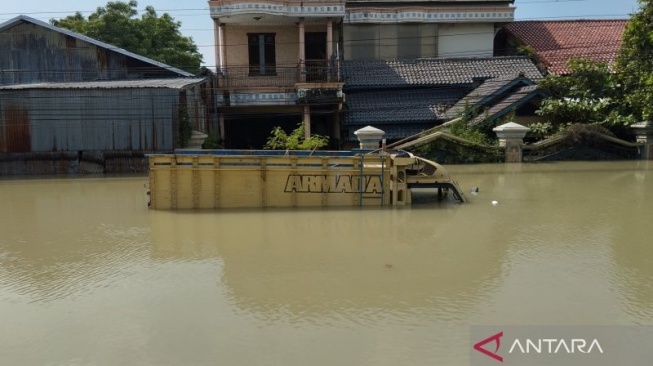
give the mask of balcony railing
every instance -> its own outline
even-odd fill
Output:
[[[305,65],[287,66],[267,66],[264,68],[253,66],[231,66],[218,71],[218,85],[222,88],[242,88],[279,87],[294,87],[296,83],[317,83],[342,82],[342,74],[340,68],[340,62],[337,60],[306,60]]]

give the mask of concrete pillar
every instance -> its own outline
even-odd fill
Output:
[[[226,141],[225,130],[225,125],[224,114],[222,113],[220,113],[218,119],[219,128],[219,132],[220,138],[224,141]]]
[[[220,57],[221,66],[224,70],[228,67],[227,58],[227,50],[228,48],[226,44],[226,37],[225,33],[226,29],[226,24],[222,23],[219,30],[221,48]]]
[[[332,18],[327,18],[327,41],[326,48],[327,46],[326,53],[327,59],[330,60],[333,54],[333,22]]]
[[[304,107],[303,115],[304,135],[306,139],[310,138],[311,134],[311,123],[310,110],[310,106],[306,105]]]
[[[357,137],[360,143],[360,149],[371,150],[375,150],[379,149],[379,144],[383,138],[385,132],[369,125],[354,132]]]
[[[640,148],[639,155],[640,159],[647,160],[653,160],[653,121],[647,121],[634,124],[630,127],[633,129],[636,136],[636,142],[643,144]]]
[[[299,31],[299,41],[298,60],[300,76],[300,82],[306,82],[305,55],[305,25],[304,18],[300,18],[298,23]]]
[[[340,119],[340,115],[339,112],[334,112],[333,117],[332,134],[332,138],[337,144],[337,148],[340,149],[341,145],[340,139],[341,139]]]
[[[506,154],[505,163],[522,163],[522,151],[523,139],[529,130],[529,128],[513,122],[509,122],[493,129],[499,140],[499,145],[505,149]]]
[[[334,65],[331,64],[333,53],[333,22],[332,18],[327,18],[327,42],[326,46],[327,68],[327,81],[331,81],[331,69]]]
[[[226,63],[226,54],[225,37],[224,33],[225,29],[225,24],[221,23],[219,19],[214,19],[214,26],[215,50],[216,72],[225,71]]]

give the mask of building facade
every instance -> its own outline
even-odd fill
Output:
[[[346,60],[388,59],[441,58],[488,57],[493,56],[493,42],[496,30],[514,19],[515,8],[510,6],[513,0],[488,0],[484,1],[450,0],[421,1],[411,0],[347,0],[343,31],[344,56]]]
[[[330,136],[332,147],[337,147],[340,134],[339,127],[339,113],[343,99],[338,46],[342,21],[345,15],[345,0],[318,1],[314,0],[294,1],[269,0],[261,1],[218,0],[209,2],[211,16],[214,21],[218,82],[217,99],[219,107],[219,126],[227,147],[240,148],[260,148],[266,141],[271,130],[276,126],[289,130],[303,123],[306,135],[313,133]]]
[[[103,162],[101,167],[94,166],[93,172],[103,172],[105,156],[129,156],[131,160],[125,164],[126,171],[143,168],[145,153],[171,151],[184,145],[184,136],[189,135],[188,129],[211,133],[211,126],[217,126],[212,77],[195,77],[190,73],[85,36],[26,16],[22,15],[0,24],[0,154],[0,174],[57,173],[76,173],[86,157]]]
[[[218,82],[217,98],[219,109],[220,133],[229,148],[262,147],[274,126],[282,126],[287,132],[302,122],[306,134],[315,133],[330,136],[331,148],[342,148],[350,133],[342,130],[343,107],[347,101],[342,88],[350,76],[342,65],[347,61],[370,62],[370,67],[379,66],[374,60],[435,58],[492,57],[495,30],[514,19],[513,0],[458,1],[314,0],[263,0],[259,1],[237,0],[213,0],[208,2],[214,23]]]

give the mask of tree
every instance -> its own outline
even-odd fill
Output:
[[[571,59],[568,64],[571,73],[567,75],[549,75],[540,82],[539,86],[552,96],[541,103],[538,114],[547,118],[555,130],[573,123],[590,124],[600,124],[621,136],[624,132],[626,127],[636,121],[624,107],[619,94],[618,76],[610,71],[608,64],[596,62],[588,59]]]
[[[169,14],[164,13],[160,18],[153,7],[147,6],[144,13],[138,18],[137,1],[131,0],[127,2],[108,2],[105,7],[98,7],[95,12],[86,18],[79,12],[59,20],[53,19],[49,20],[53,25],[74,31],[124,49],[137,54],[145,56],[166,64],[194,73],[199,72],[202,56],[191,37],[185,37],[180,32],[181,23],[174,20]]]
[[[619,74],[620,87],[624,105],[631,109],[636,119],[653,120],[653,0],[638,0],[640,5],[639,11],[631,16],[624,33],[622,45],[616,64],[616,69]]]
[[[297,128],[292,131],[289,136],[282,128],[278,126],[273,129],[264,149],[283,150],[313,150],[322,148],[328,145],[329,137],[313,134],[307,140],[304,136],[305,132],[303,123],[300,123]]]

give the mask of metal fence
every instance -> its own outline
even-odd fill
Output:
[[[339,60],[306,60],[305,65],[285,66],[267,66],[263,67],[255,66],[233,66],[224,68],[218,71],[218,86],[222,88],[245,87],[293,87],[296,83],[307,82],[340,82],[342,79]]]

